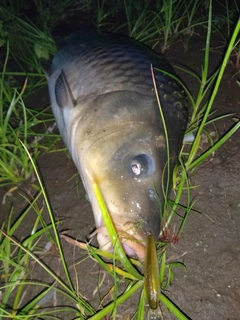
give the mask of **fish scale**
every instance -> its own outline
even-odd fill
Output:
[[[159,87],[161,83],[166,83],[167,89],[160,87],[160,92],[170,94],[175,90],[183,91],[179,86],[171,87],[172,79],[155,69],[163,69],[170,73],[174,73],[172,69],[160,55],[160,59],[146,47],[128,38],[115,35],[99,35],[99,40],[95,41],[90,38],[91,34],[82,40],[80,31],[69,38],[69,46],[64,48],[59,52],[59,56],[53,61],[51,74],[61,66],[62,70],[66,73],[70,87],[73,91],[73,94],[76,99],[80,96],[97,93],[98,94],[109,92],[115,90],[132,90],[153,96],[155,93],[153,89],[153,82],[150,68],[152,64],[155,68],[154,73],[156,82]],[[183,100],[186,98],[183,93],[178,99]],[[74,44],[80,39],[81,45]],[[79,91],[79,87],[84,87],[84,90]],[[89,52],[94,52],[90,57]],[[112,45],[117,42],[119,45]],[[92,39],[96,39],[95,35]],[[65,71],[65,64],[67,68]]]
[[[127,37],[113,34],[100,34],[94,31],[85,32],[81,31],[70,36],[54,58],[50,69],[47,75],[52,108],[61,135],[69,151],[78,170],[92,206],[95,220],[97,239],[102,250],[113,251],[113,248],[94,192],[92,179],[97,183],[115,227],[120,237],[126,254],[137,258],[141,261],[145,260],[147,235],[151,234],[157,242],[166,198],[171,186],[172,170],[177,161],[177,157],[182,144],[187,122],[187,101],[182,87],[170,74],[176,77],[172,68],[161,55],[157,55],[145,46]],[[154,75],[167,129],[168,145],[166,141],[166,135],[157,100],[152,78],[151,65],[154,69]]]

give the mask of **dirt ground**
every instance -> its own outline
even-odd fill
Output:
[[[190,178],[191,185],[199,186],[192,192],[192,197],[196,202],[194,208],[201,213],[190,213],[186,226],[178,243],[170,246],[168,253],[168,261],[181,261],[185,263],[187,270],[176,268],[173,284],[165,293],[186,313],[190,319],[199,320],[240,320],[240,151],[240,130],[234,134],[232,138],[203,164]],[[76,189],[76,179],[72,177],[77,171],[65,152],[40,155],[38,162],[39,168],[55,217],[65,219],[58,229],[62,230],[66,229],[71,236],[84,241],[94,229],[94,221],[91,207],[85,196],[85,192],[81,183]],[[236,83],[237,74],[238,70],[234,64],[236,60],[233,55],[227,66],[214,107],[218,115],[233,112],[240,118],[240,98],[239,87]],[[94,261],[89,259],[78,264],[73,274],[73,282],[78,285],[79,292],[91,303],[97,306],[97,293],[93,294],[100,279],[104,278],[104,273]],[[167,60],[173,65],[181,63],[200,73],[203,60],[205,38],[196,35],[191,41],[188,52],[185,52],[181,43],[173,44],[166,53]],[[63,241],[64,252],[69,265],[84,257],[85,253]],[[137,305],[138,297],[134,296],[119,312],[119,319],[130,319]],[[1,209],[2,217],[7,215],[10,204],[14,201],[16,215],[21,205],[16,201],[20,201],[16,192]],[[198,90],[197,83],[181,71],[181,76],[194,96]],[[220,122],[217,128],[219,136],[223,134],[234,124],[230,117]],[[210,62],[212,71],[221,57],[221,48],[212,52]],[[54,253],[49,256],[49,265],[55,270],[60,270],[58,257]],[[31,275],[40,279],[46,276],[44,271],[33,269]],[[109,286],[110,280],[107,276],[101,290],[102,297]],[[31,229],[31,216],[23,230],[18,232],[23,235]],[[165,310],[164,315],[165,320],[175,319],[175,317]],[[58,297],[54,297],[49,300],[48,305],[58,304]],[[74,314],[60,316],[61,319],[74,319]],[[221,45],[221,41],[212,43],[215,48]],[[209,132],[214,131],[214,127],[208,127]],[[47,91],[45,91],[46,103],[48,99]],[[6,189],[1,191],[1,195],[5,194]]]
[[[190,178],[191,184],[200,186],[194,191],[196,203],[195,207],[201,214],[191,214],[188,220],[181,239],[178,244],[171,249],[173,255],[184,254],[183,260],[187,267],[187,274],[178,272],[172,287],[169,293],[175,302],[193,319],[210,319],[235,320],[240,319],[240,272],[239,268],[240,256],[240,186],[239,177],[240,167],[239,162],[240,158],[239,147],[240,132],[238,131],[235,135],[199,168]],[[240,113],[239,96],[239,88],[236,84],[236,70],[233,65],[234,59],[231,59],[228,64],[214,106],[218,114],[233,112],[239,117]],[[179,58],[181,63],[192,64],[195,71],[200,67],[201,52],[204,47],[200,37],[199,42],[193,42],[189,51]],[[220,137],[231,125],[231,121],[224,119],[218,126],[218,133]],[[218,52],[212,52],[210,68],[214,68],[214,64],[220,56]],[[170,62],[175,57],[174,46],[169,51]],[[195,89],[182,74],[182,77],[187,83],[192,93]],[[213,131],[209,127],[209,132]]]

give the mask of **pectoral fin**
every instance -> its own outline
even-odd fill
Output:
[[[62,108],[67,107],[71,108],[75,107],[76,103],[76,102],[73,97],[72,93],[66,78],[62,69],[61,71],[55,85],[55,91],[56,101],[59,107]]]

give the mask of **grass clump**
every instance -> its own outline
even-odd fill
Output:
[[[173,281],[174,276],[173,269],[177,267],[185,268],[184,264],[179,262],[167,263],[167,252],[169,243],[176,243],[182,233],[189,214],[193,207],[189,175],[238,130],[240,126],[238,119],[227,133],[216,141],[211,140],[211,146],[206,150],[201,151],[200,144],[202,134],[207,132],[207,127],[226,116],[215,117],[212,108],[230,54],[239,47],[238,36],[240,29],[240,21],[236,23],[223,59],[219,67],[213,74],[209,76],[210,37],[212,33],[212,7],[210,3],[205,54],[201,77],[187,71],[198,80],[199,90],[195,99],[185,87],[192,108],[191,117],[187,133],[193,133],[195,137],[193,143],[182,149],[179,158],[180,165],[174,170],[173,180],[176,197],[168,201],[162,222],[160,240],[158,244],[158,266],[154,267],[155,275],[148,271],[147,280],[143,277],[141,264],[137,260],[127,258],[122,248],[96,184],[93,181],[101,210],[115,249],[114,254],[102,252],[89,244],[77,242],[62,233],[61,237],[87,251],[88,256],[97,261],[99,267],[109,274],[112,280],[108,296],[113,293],[110,303],[105,304],[105,297],[100,299],[99,307],[92,307],[81,295],[69,271],[74,266],[69,266],[64,255],[58,230],[58,225],[55,221],[42,183],[36,169],[36,161],[41,147],[32,128],[43,121],[39,120],[40,112],[26,108],[24,100],[31,93],[43,85],[45,81],[37,64],[39,57],[47,57],[57,49],[52,41],[48,42],[48,31],[41,32],[31,23],[17,19],[21,30],[25,35],[23,39],[26,47],[23,52],[9,51],[22,69],[20,74],[7,72],[8,49],[1,75],[0,100],[1,141],[0,154],[0,185],[16,184],[28,178],[35,172],[41,189],[28,203],[28,207],[13,224],[11,210],[7,224],[2,227],[0,242],[2,278],[5,282],[1,285],[2,297],[0,307],[0,316],[6,318],[22,319],[31,316],[47,318],[61,318],[65,315],[77,319],[86,319],[99,320],[110,314],[115,319],[119,306],[137,292],[139,293],[139,301],[135,319],[147,319],[161,318],[163,304],[179,319],[189,318],[176,306],[166,294],[166,290]],[[126,22],[120,28],[127,28],[129,35],[143,41],[161,42],[163,52],[172,43],[183,36],[186,43],[194,32],[196,26],[204,23],[196,19],[195,15],[199,8],[200,1],[191,1],[187,4],[174,1],[157,1],[154,8],[150,2],[138,2],[132,6],[126,1],[118,2],[118,10],[126,14]],[[39,244],[45,236],[50,246],[54,246],[62,266],[62,272],[60,276],[41,258],[47,253]],[[107,1],[99,1],[95,11],[98,15],[97,24],[106,27],[107,19],[117,10]],[[17,240],[16,234],[32,209],[37,214],[32,229],[23,239]],[[35,281],[31,280],[30,271],[34,264],[45,272],[47,280]],[[67,303],[59,307],[43,308],[55,294],[62,295]],[[22,77],[28,76],[30,83],[25,81],[20,89],[12,89],[12,81],[18,74]],[[49,222],[42,218],[42,209],[37,204],[41,198],[47,208]],[[29,298],[20,299],[24,292],[30,292],[30,287],[38,287],[37,293]],[[171,229],[172,218],[177,215],[180,221],[178,230]],[[0,28],[3,42],[10,33],[4,27]],[[153,299],[149,298],[149,291],[155,288],[159,289]],[[187,203],[182,205],[182,196],[185,192],[187,196]],[[39,20],[44,21],[44,7],[39,11],[43,15]],[[156,262],[152,252],[150,252],[150,261]],[[146,310],[146,300],[150,301],[150,308]],[[119,294],[119,288],[123,283],[124,288]],[[37,1],[39,7],[45,4]],[[85,5],[92,6],[89,1]],[[13,37],[10,41],[18,41]],[[113,27],[119,30],[119,25]],[[111,258],[111,263],[105,262]]]
[[[31,163],[39,184],[39,192],[29,200],[24,197],[28,204],[21,215],[12,224],[13,209],[11,210],[6,227],[3,225],[0,231],[0,249],[1,275],[4,282],[0,287],[2,297],[0,305],[0,316],[12,319],[24,319],[30,316],[40,316],[46,319],[54,317],[55,314],[73,313],[79,315],[78,319],[84,319],[86,314],[90,315],[94,314],[94,309],[83,299],[79,297],[73,286],[63,253],[57,228],[58,224],[62,221],[55,222],[50,207],[49,203],[34,162],[27,148],[23,144],[23,147]],[[51,300],[56,293],[67,297],[74,307],[58,307],[50,309],[42,310],[42,307]],[[52,247],[61,260],[62,272],[61,277],[46,264],[44,257],[51,253]],[[36,218],[32,225],[31,233],[25,236],[23,240],[16,240],[18,231],[28,218],[30,214],[35,214]],[[30,275],[34,267],[40,267],[45,274],[42,279],[32,280]],[[39,206],[39,200],[45,204],[49,215],[47,218],[51,222],[47,222],[43,215],[43,210],[44,206]],[[29,299],[27,293],[30,292],[31,298]],[[42,239],[44,239],[44,247],[42,247]]]
[[[48,108],[43,110],[27,108],[25,102],[26,99],[32,91],[32,87],[29,83],[28,78],[24,77],[26,73],[22,72],[17,73],[7,71],[7,67],[9,60],[9,47],[8,45],[0,81],[0,186],[9,185],[16,185],[29,179],[32,175],[33,171],[33,167],[25,151],[22,146],[21,141],[26,145],[35,164],[40,150],[39,141],[47,134],[43,133],[38,133],[35,129],[38,124],[46,127],[48,123],[53,121],[53,117]],[[19,85],[19,76],[21,79],[22,85]]]
[[[22,98],[26,87],[26,81],[24,84],[20,92],[14,90],[10,87],[9,80],[5,76],[6,66],[8,58],[8,54],[7,54],[1,79],[0,88],[0,128],[1,132],[0,137],[0,179],[0,185],[13,184],[18,184],[19,182],[27,180],[31,175],[33,171],[33,168],[25,151],[24,151],[20,142],[20,137],[26,145],[28,143],[28,138],[29,126],[26,109]],[[35,161],[39,151],[37,143],[33,141],[31,145],[31,151],[34,161]]]

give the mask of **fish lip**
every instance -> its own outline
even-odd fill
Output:
[[[121,244],[126,254],[131,257],[137,258],[140,262],[144,262],[145,261],[146,251],[146,246],[138,240],[135,238],[130,240],[125,238],[122,238]]]
[[[134,226],[133,228],[133,223],[126,223],[123,225],[115,225],[116,232],[126,255],[130,257],[137,258],[140,262],[144,262],[146,254],[146,243],[145,234],[140,232]],[[92,237],[97,233],[97,239],[102,250],[105,251],[113,252],[113,246],[110,239],[106,226],[102,224],[89,236]]]

